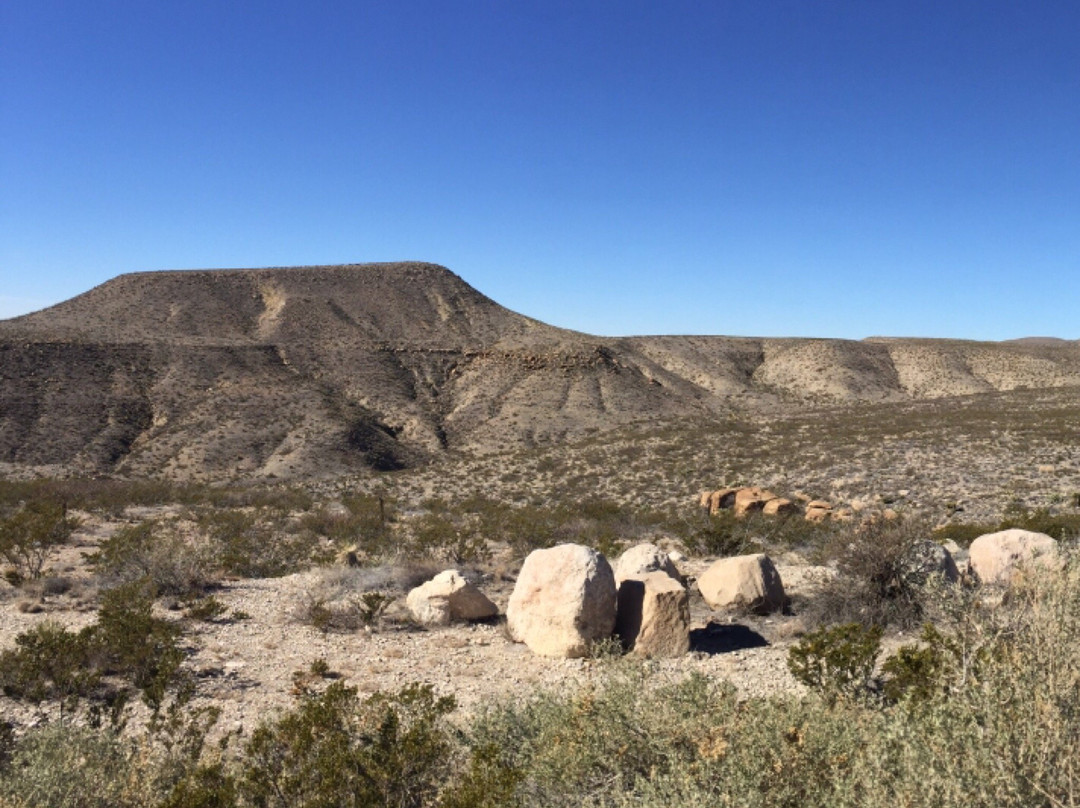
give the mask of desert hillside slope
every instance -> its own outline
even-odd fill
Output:
[[[319,267],[138,273],[124,275],[52,308],[0,323],[0,464],[83,472],[194,477],[319,476],[360,468],[395,469],[456,449],[484,452],[549,442],[636,422],[717,416],[739,409],[789,410],[810,405],[934,398],[1022,388],[1080,387],[1080,343],[1046,340],[983,343],[937,340],[881,339],[862,341],[674,336],[603,338],[551,327],[498,306],[444,267],[419,262]]]

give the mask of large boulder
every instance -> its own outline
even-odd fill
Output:
[[[769,516],[789,516],[799,514],[799,507],[790,499],[783,497],[777,497],[765,502],[762,509],[763,514]]]
[[[925,585],[932,577],[937,576],[949,582],[956,582],[959,578],[959,571],[952,555],[946,547],[929,539],[923,539],[915,542],[905,551],[900,560],[897,572],[901,584],[907,587],[919,587]]]
[[[498,607],[473,584],[465,579],[458,570],[446,570],[408,593],[406,603],[413,616],[420,624],[434,626],[447,625],[454,621],[466,621],[479,620],[495,617],[498,613]]]
[[[735,497],[738,489],[730,488],[725,488],[710,493],[708,500],[709,515],[716,516],[720,510],[731,508],[734,504]]]
[[[767,503],[771,500],[777,499],[777,495],[770,491],[757,487],[747,487],[737,490],[734,499],[734,513],[736,517],[742,517],[756,511],[762,511]]]
[[[651,658],[681,656],[689,650],[689,625],[690,621],[688,592],[680,582],[664,572],[654,571],[624,579],[619,586],[616,631],[625,647],[637,655]]]
[[[662,572],[681,582],[681,575],[668,553],[651,543],[642,543],[628,549],[617,560],[614,567],[615,580],[617,585],[627,578],[638,576],[657,571]]]
[[[617,595],[613,571],[604,556],[591,548],[573,544],[563,544],[552,548],[533,551],[525,560],[506,609],[508,630],[513,640],[526,643],[537,654],[558,657],[579,657],[587,655],[593,643],[611,636],[615,626]]]
[[[787,601],[780,575],[770,558],[763,553],[719,559],[698,578],[698,587],[706,603],[713,609],[735,607],[744,608],[760,614],[764,614],[782,609]]]
[[[1058,559],[1057,541],[1045,534],[1016,528],[980,536],[973,541],[969,548],[969,571],[983,584],[1008,583],[1020,566],[1034,563],[1051,564]]]

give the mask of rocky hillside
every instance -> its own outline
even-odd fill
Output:
[[[1009,389],[1080,386],[1080,343],[1046,340],[997,343],[888,339],[862,341],[696,337],[600,338],[552,327],[509,311],[473,289],[446,268],[428,264],[402,263],[272,269],[141,273],[122,276],[50,309],[0,323],[0,461],[9,468],[65,469],[88,473],[162,474],[173,477],[309,477],[362,468],[399,469],[455,449],[484,452],[556,441],[641,421],[715,416],[740,409],[788,410],[814,404],[924,399]]]

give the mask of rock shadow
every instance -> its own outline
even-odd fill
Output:
[[[690,630],[690,650],[710,654],[727,653],[752,648],[765,647],[770,644],[761,634],[746,626],[738,624],[725,624],[711,621],[703,628]]]

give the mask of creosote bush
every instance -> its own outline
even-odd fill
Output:
[[[179,630],[175,625],[152,615],[154,592],[150,583],[143,579],[106,592],[95,623],[75,633],[49,621],[17,636],[14,649],[0,651],[0,687],[7,696],[36,704],[56,702],[61,719],[85,701],[93,702],[92,718],[97,719],[106,708],[115,719],[130,693],[136,690],[154,711],[160,709],[168,693],[182,683],[179,669],[184,656],[178,644]]]
[[[67,542],[79,521],[68,515],[67,506],[62,502],[39,499],[28,502],[0,520],[0,555],[13,569],[13,583],[26,578],[36,579],[41,576],[47,556],[54,548]]]

